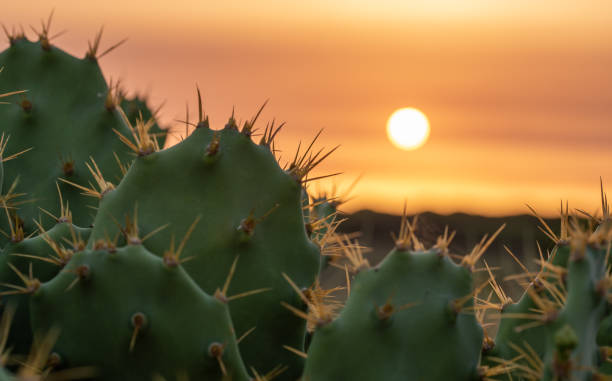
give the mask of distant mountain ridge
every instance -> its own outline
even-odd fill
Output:
[[[509,247],[518,257],[526,258],[529,263],[531,258],[537,258],[538,254],[536,241],[540,243],[543,250],[552,248],[553,244],[549,238],[538,229],[539,222],[535,216],[525,214],[502,217],[487,217],[462,213],[456,213],[448,215],[442,215],[430,212],[418,213],[417,236],[428,246],[434,244],[437,237],[443,233],[445,226],[451,231],[456,231],[456,235],[451,246],[452,253],[463,254],[468,253],[485,234],[492,235],[503,223],[507,225],[485,256],[495,262],[494,258],[501,255],[508,256],[505,252],[504,245]],[[360,242],[373,249],[372,257],[378,260],[387,252],[393,248],[392,232],[396,234],[399,230],[401,220],[401,216],[379,213],[369,210],[361,210],[351,214],[342,214],[341,218],[347,218],[340,226],[338,230],[345,233],[361,231]],[[560,226],[560,219],[545,219],[546,223],[556,232]]]

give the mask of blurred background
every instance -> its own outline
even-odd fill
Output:
[[[260,127],[273,118],[287,122],[277,144],[288,160],[300,141],[309,142],[324,127],[316,147],[342,146],[317,169],[315,175],[344,173],[311,185],[314,190],[345,189],[358,175],[362,177],[350,194],[356,196],[340,208],[353,216],[342,229],[362,231],[362,239],[381,253],[393,245],[389,233],[399,228],[399,217],[406,199],[409,214],[422,213],[421,234],[428,239],[443,231],[445,224],[459,231],[454,249],[465,253],[485,233],[493,233],[503,221],[509,225],[492,250],[501,254],[504,243],[523,256],[536,258],[536,240],[549,243],[536,229],[536,219],[520,215],[528,212],[526,202],[548,217],[557,216],[560,199],[569,200],[571,207],[593,212],[599,208],[599,176],[606,187],[611,184],[612,104],[612,3],[605,0],[579,2],[562,0],[466,1],[442,0],[403,1],[391,0],[231,1],[176,0],[171,2],[142,0],[96,2],[71,0],[3,2],[0,20],[8,27],[22,25],[33,39],[29,25],[37,26],[54,9],[53,31],[66,32],[52,41],[56,46],[82,57],[101,26],[105,26],[102,50],[127,37],[126,43],[99,61],[108,80],[120,80],[129,93],[146,94],[153,107],[161,105],[161,123],[177,132],[169,144],[178,140],[188,106],[193,121],[196,111],[196,83],[203,92],[205,112],[210,116],[213,128],[222,128],[234,107],[238,121],[249,119],[268,98]],[[428,141],[417,150],[403,151],[391,144],[386,133],[386,122],[395,109],[415,107],[428,117],[431,129]],[[0,49],[9,46],[3,39]]]

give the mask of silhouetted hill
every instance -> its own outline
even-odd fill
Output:
[[[417,236],[428,246],[434,244],[437,237],[443,233],[446,225],[452,231],[456,231],[456,235],[451,245],[451,253],[463,255],[470,252],[476,243],[480,241],[485,234],[491,236],[502,224],[506,224],[505,228],[487,251],[483,257],[491,267],[495,269],[496,277],[512,297],[516,298],[523,292],[516,282],[502,282],[505,276],[523,271],[506,252],[504,244],[529,268],[535,270],[538,266],[535,261],[539,256],[536,242],[539,242],[544,254],[553,247],[553,242],[538,228],[540,224],[536,217],[529,215],[519,215],[495,218],[459,213],[444,215],[427,212],[418,215]],[[368,210],[363,210],[352,214],[345,214],[340,217],[348,219],[340,225],[338,231],[345,233],[360,232],[359,242],[373,250],[367,255],[372,265],[377,263],[395,246],[390,233],[398,234],[401,220],[401,216],[378,213]],[[325,276],[332,283],[339,281],[342,274],[336,274],[336,269],[327,270]],[[556,234],[559,230],[560,219],[544,219]]]
[[[454,253],[461,254],[469,252],[476,243],[486,234],[493,234],[503,223],[507,225],[492,246],[488,258],[504,251],[503,245],[508,246],[517,256],[531,258],[537,254],[536,240],[541,243],[543,249],[552,247],[552,242],[538,228],[539,223],[536,217],[529,215],[520,215],[494,218],[460,213],[448,215],[443,215],[427,212],[418,215],[417,235],[427,246],[435,243],[436,238],[443,233],[446,225],[452,231],[457,231],[451,247]],[[373,249],[375,253],[387,253],[393,246],[392,232],[397,234],[400,226],[401,216],[378,213],[368,210],[364,210],[341,216],[348,219],[340,225],[339,232],[361,232],[360,242]],[[559,228],[559,219],[544,219],[556,233]]]

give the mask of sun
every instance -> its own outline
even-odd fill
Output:
[[[420,111],[414,108],[402,108],[395,111],[389,118],[387,124],[387,133],[390,140],[396,147],[405,150],[413,150],[422,146],[428,140],[430,128],[428,118]]]

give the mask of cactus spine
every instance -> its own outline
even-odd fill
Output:
[[[559,235],[544,227],[557,246],[541,258],[539,273],[525,272],[525,293],[516,304],[507,298],[488,265],[479,260],[502,228],[458,260],[449,250],[453,234],[446,232],[429,248],[416,237],[416,219],[410,222],[405,213],[395,247],[377,267],[371,267],[353,238],[337,234],[339,198],[306,194],[310,171],[333,151],[312,151],[312,144],[282,167],[275,156],[274,139],[281,126],[268,125],[257,143],[252,138],[259,113],[239,127],[233,114],[223,130],[211,130],[199,99],[199,117],[192,134],[176,145],[163,151],[163,133],[143,98],[126,99],[119,86],[105,83],[98,61],[101,33],[81,60],[51,45],[50,18],[38,33],[38,42],[29,42],[22,33],[7,32],[11,46],[0,54],[0,98],[11,103],[1,105],[0,171],[2,226],[5,236],[0,242],[0,296],[3,308],[0,332],[0,380],[51,380],[53,371],[78,379],[117,380],[316,380],[534,380],[581,381],[610,379],[612,337],[610,256],[612,221],[602,188],[603,218],[588,217],[588,224],[563,209]],[[319,280],[320,270],[329,264],[345,271],[348,296],[345,306],[332,296],[343,288],[322,289]],[[502,317],[495,339],[484,332],[485,318],[491,311]],[[491,276],[484,284],[474,284],[477,269]]]

